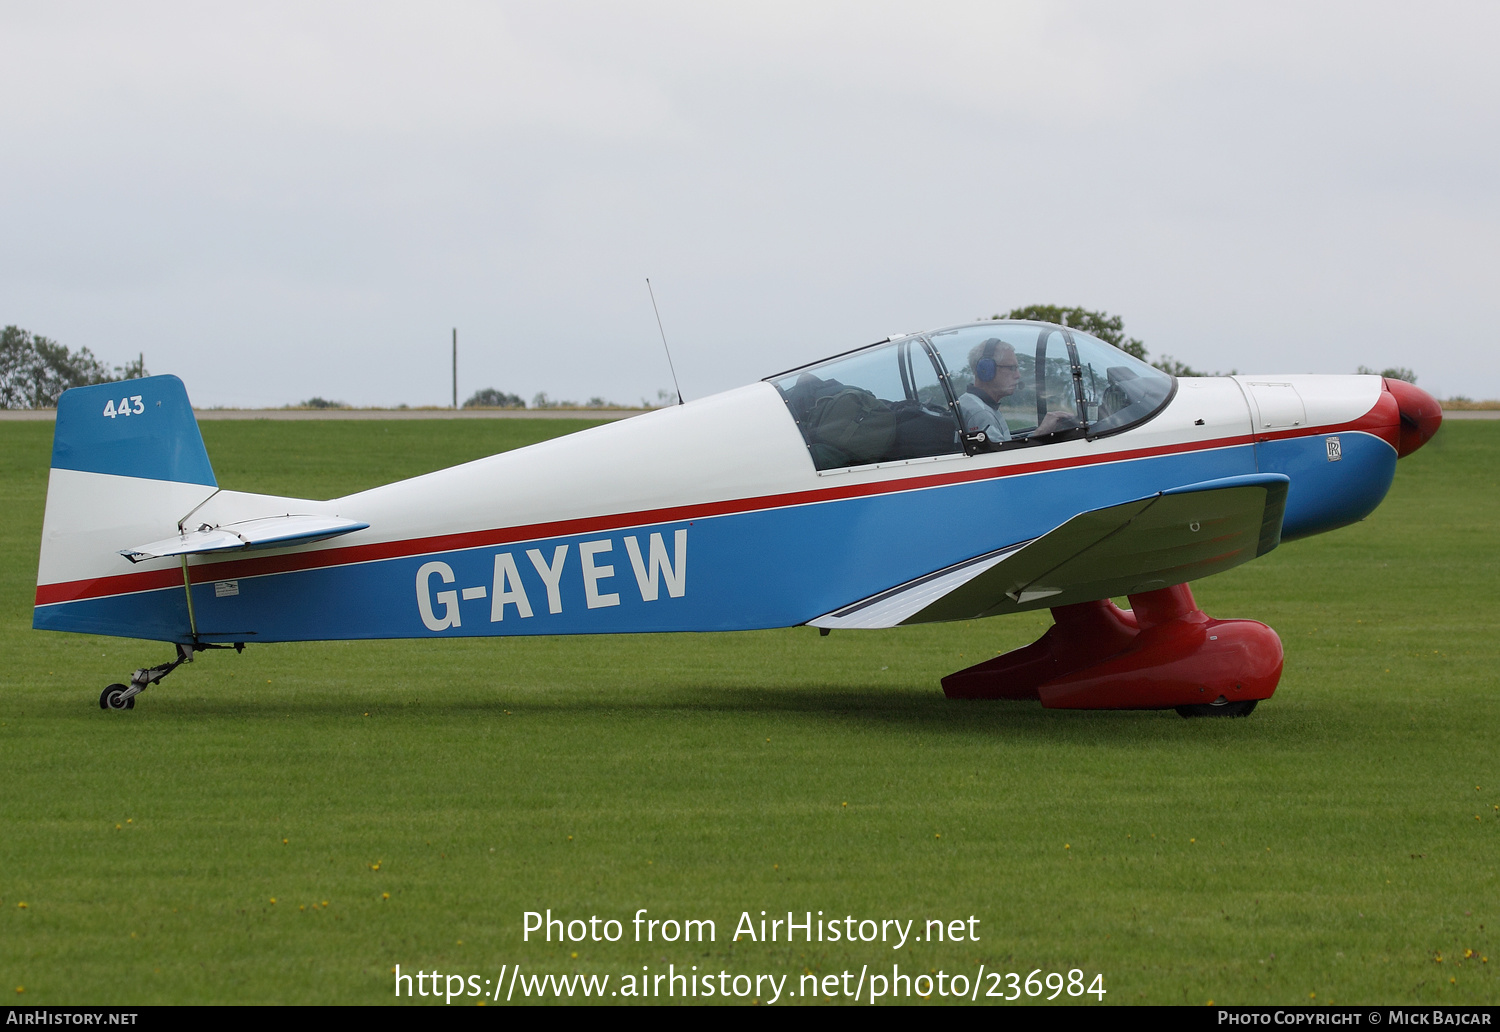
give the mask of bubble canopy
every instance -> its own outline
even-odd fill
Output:
[[[1175,378],[1087,333],[1054,324],[1016,321],[987,321],[894,338],[767,378],[779,391],[806,442],[817,470],[826,471],[1041,445],[1120,432],[1149,420],[1168,403],[1176,388]]]

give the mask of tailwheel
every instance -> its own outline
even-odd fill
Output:
[[[126,710],[133,709],[135,704],[134,694],[127,694],[129,690],[126,685],[117,683],[108,686],[100,693],[99,704],[101,709]]]
[[[1229,701],[1222,698],[1214,703],[1184,705],[1175,707],[1176,712],[1183,718],[1200,717],[1246,717],[1256,708],[1258,700]]]
[[[100,709],[128,710],[134,708],[136,696],[149,687],[158,683],[183,663],[191,662],[195,653],[207,650],[232,648],[237,652],[243,651],[244,642],[237,642],[232,644],[204,643],[195,641],[190,644],[176,643],[177,658],[170,662],[133,671],[129,686],[122,684],[111,684],[102,691],[99,700]]]

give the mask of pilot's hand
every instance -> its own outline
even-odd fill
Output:
[[[1033,435],[1043,435],[1077,428],[1081,424],[1076,416],[1071,412],[1064,410],[1049,411],[1033,432]]]

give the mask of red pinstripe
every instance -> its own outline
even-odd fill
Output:
[[[893,481],[842,486],[559,521],[278,555],[226,560],[188,568],[193,583],[199,583],[368,562],[638,526],[819,503],[850,498],[925,489],[1075,467],[1127,461],[1171,454],[1238,446],[1258,442],[1343,432],[1368,432],[1397,447],[1399,414],[1394,397],[1385,391],[1371,410],[1355,420],[1332,427],[1302,428],[1114,452],[1095,456],[1078,456],[999,467],[954,471]],[[37,586],[36,606],[179,586],[183,582],[180,568],[118,575]]]

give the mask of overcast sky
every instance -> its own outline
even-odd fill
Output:
[[[796,3],[23,3],[0,2],[0,318],[120,364],[143,351],[149,370],[182,376],[196,405],[269,406],[321,395],[360,405],[449,403],[449,331],[458,327],[460,398],[481,387],[634,403],[672,385],[644,280],[651,277],[683,391],[690,400],[894,333],[957,323],[1029,303],[1076,305],[1117,313],[1150,350],[1213,370],[1352,373],[1357,366],[1409,365],[1438,396],[1500,397],[1496,333],[1500,303],[1500,4],[1480,3]]]

